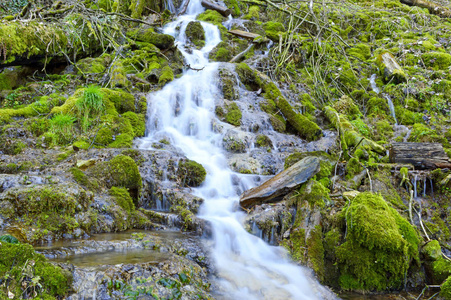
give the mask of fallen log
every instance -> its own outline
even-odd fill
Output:
[[[230,30],[227,32],[236,36],[244,38],[249,40],[253,40],[261,35],[253,33],[240,30]]]
[[[244,192],[240,198],[240,206],[246,209],[255,205],[273,201],[287,194],[298,187],[303,183],[304,183],[317,173],[320,169],[320,158],[309,156],[296,163],[292,166],[278,174],[261,185]]]
[[[404,4],[412,6],[417,6],[422,8],[426,8],[432,14],[434,14],[444,18],[450,18],[451,16],[451,10],[446,7],[443,6],[426,0],[400,0],[401,3]]]
[[[412,164],[417,169],[451,168],[451,162],[440,143],[393,143],[389,151],[390,162],[395,163]]]
[[[228,17],[231,13],[231,12],[228,8],[217,4],[206,0],[202,0],[201,3],[202,6],[208,9],[214,10],[218,12],[225,17]]]

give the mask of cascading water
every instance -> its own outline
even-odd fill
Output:
[[[285,258],[285,252],[279,247],[270,246],[260,239],[246,232],[242,225],[244,214],[233,210],[239,199],[236,188],[232,183],[232,176],[242,176],[232,172],[227,165],[227,160],[221,147],[223,135],[213,130],[213,124],[221,123],[214,115],[215,102],[221,95],[218,89],[218,71],[219,63],[208,63],[208,54],[220,41],[220,33],[217,27],[208,23],[201,22],[206,37],[205,46],[199,50],[193,49],[187,50],[188,42],[184,32],[189,22],[195,20],[196,15],[203,11],[199,0],[191,0],[187,9],[187,13],[165,27],[163,32],[175,37],[177,45],[190,68],[184,72],[183,76],[166,85],[163,89],[148,96],[148,122],[147,126],[148,136],[140,141],[139,147],[146,149],[151,148],[152,143],[163,138],[169,139],[173,145],[182,150],[188,158],[201,163],[207,171],[207,176],[203,185],[193,192],[205,200],[199,216],[211,222],[214,241],[212,256],[215,262],[218,290],[216,296],[226,299],[313,299],[324,298],[325,289],[313,279],[304,274],[304,269],[295,265]],[[228,124],[220,124],[227,128]],[[248,179],[243,177],[242,183]]]

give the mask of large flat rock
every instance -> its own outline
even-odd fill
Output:
[[[240,198],[240,205],[244,208],[249,208],[255,205],[269,202],[287,194],[291,191],[295,189],[315,175],[320,169],[320,158],[309,156],[296,163],[289,168],[281,172],[261,185],[244,192]]]

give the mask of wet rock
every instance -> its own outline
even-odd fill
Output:
[[[246,133],[241,131],[233,130],[228,130],[224,136],[223,139],[223,147],[228,151],[235,153],[244,153],[250,144],[251,140],[250,136]]]
[[[319,171],[320,167],[320,160],[316,157],[306,157],[289,168],[277,175],[260,186],[249,190],[243,193],[240,198],[240,205],[245,208],[249,208],[256,204],[272,201],[277,198],[285,195],[305,182]]]
[[[291,225],[292,221],[292,217],[295,213],[294,209],[289,210],[284,203],[278,203],[274,205],[264,204],[260,206],[256,206],[254,210],[247,216],[246,221],[248,227],[247,229],[253,234],[261,238],[272,245],[278,245],[279,241],[282,240],[282,236],[287,232]]]

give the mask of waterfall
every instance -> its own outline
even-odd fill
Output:
[[[230,299],[315,299],[323,298],[324,289],[313,279],[305,274],[306,270],[288,260],[286,252],[283,248],[270,246],[261,239],[247,232],[242,225],[245,214],[234,209],[239,201],[239,196],[232,182],[233,177],[239,176],[242,181],[248,183],[246,189],[253,187],[250,180],[245,180],[246,176],[234,173],[229,169],[222,145],[223,134],[213,130],[213,123],[221,123],[226,129],[231,126],[218,120],[214,114],[215,100],[222,98],[218,88],[219,76],[218,71],[219,63],[208,62],[208,54],[220,41],[220,33],[217,27],[209,23],[201,22],[206,37],[205,46],[201,49],[185,49],[189,46],[184,32],[189,22],[195,20],[197,14],[203,11],[200,0],[190,0],[186,15],[181,16],[175,21],[166,25],[163,30],[176,38],[176,43],[190,69],[185,70],[182,76],[169,83],[160,91],[148,94],[148,111],[147,136],[139,141],[139,147],[143,149],[152,149],[152,143],[163,138],[168,139],[190,159],[202,164],[207,172],[206,180],[201,187],[193,189],[195,195],[205,199],[198,216],[211,222],[214,241],[211,252],[215,263],[218,290],[214,291],[219,298]],[[197,71],[190,68],[203,69]]]
[[[398,125],[396,116],[395,111],[394,105],[392,100],[388,94],[382,93],[382,95],[387,101],[387,103],[389,107],[390,113],[393,118],[395,122],[395,125]],[[376,74],[372,74],[370,78],[370,84],[372,89],[375,93],[379,95],[380,94],[380,90],[377,86],[375,79],[376,79]]]

